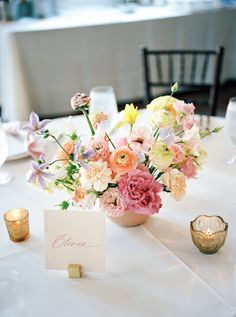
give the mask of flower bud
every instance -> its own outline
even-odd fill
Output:
[[[74,95],[71,99],[71,106],[73,110],[78,110],[82,107],[84,107],[88,108],[89,106],[90,101],[90,97],[83,93],[78,93]]]

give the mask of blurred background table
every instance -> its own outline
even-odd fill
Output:
[[[3,108],[3,115],[6,120],[25,120],[32,109],[42,116],[54,116],[66,114],[69,108],[68,101],[72,95],[78,91],[88,92],[94,86],[106,84],[113,86],[119,102],[142,100],[143,94],[141,60],[139,50],[141,45],[159,49],[214,49],[222,44],[225,48],[225,58],[223,68],[222,80],[235,78],[236,70],[236,28],[234,28],[236,13],[235,6],[227,8],[217,2],[212,2],[207,3],[201,2],[193,4],[177,5],[162,7],[139,7],[133,14],[125,14],[117,8],[96,9],[82,8],[74,13],[66,16],[54,17],[39,21],[35,20],[23,20],[7,24],[0,24],[1,51],[0,56],[0,102]]]

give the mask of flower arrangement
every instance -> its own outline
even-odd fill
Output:
[[[70,129],[70,133],[64,135],[64,141],[60,142],[47,128],[48,120],[40,121],[37,113],[31,113],[29,122],[22,128],[32,134],[39,134],[45,139],[51,138],[55,140],[58,146],[55,157],[47,162],[43,153],[35,161],[31,161],[31,168],[27,175],[29,183],[33,183],[48,191],[59,190],[64,190],[68,192],[69,198],[58,205],[61,209],[67,209],[70,205],[89,208],[99,199],[101,209],[111,217],[119,217],[130,211],[138,214],[151,215],[158,212],[162,206],[161,193],[167,192],[178,201],[184,196],[186,187],[186,179],[195,178],[202,165],[207,154],[201,145],[201,138],[212,133],[218,132],[221,128],[216,128],[211,131],[201,131],[199,125],[195,119],[194,114],[195,106],[191,103],[186,103],[173,97],[177,89],[177,83],[171,89],[171,95],[156,98],[146,107],[151,116],[150,122],[144,126],[142,120],[137,120],[141,115],[133,104],[126,105],[122,113],[122,120],[116,125],[117,137],[113,137],[103,130],[103,123],[108,117],[104,112],[96,113],[89,116],[87,112],[89,108],[90,98],[84,94],[77,93],[71,100],[72,109],[82,112],[86,119],[91,132],[91,136],[86,144],[82,143],[82,138],[77,129],[67,120],[66,124]],[[121,131],[125,131],[123,136]]]

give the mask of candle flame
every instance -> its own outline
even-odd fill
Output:
[[[206,234],[208,237],[212,235],[213,233],[209,228],[206,230]]]

